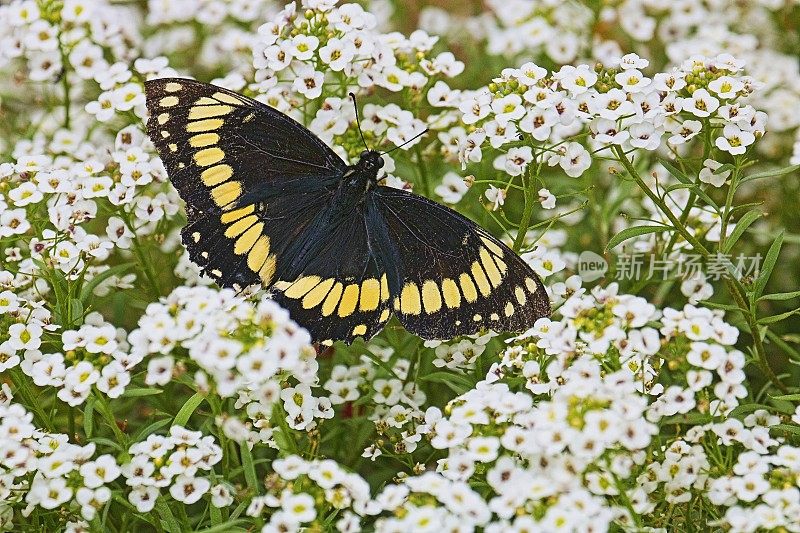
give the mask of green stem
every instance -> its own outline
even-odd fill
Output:
[[[18,368],[10,370],[12,384],[15,386],[15,392],[21,396],[25,406],[33,412],[41,426],[51,432],[55,432],[55,426],[49,416],[43,409],[40,401],[34,398],[27,377],[20,372]]]
[[[785,393],[789,392],[787,388],[778,378],[770,366],[767,357],[758,328],[757,319],[753,311],[747,303],[746,291],[739,281],[729,274],[725,279],[725,284],[749,327],[753,342],[753,346],[761,366],[768,379],[780,390]],[[705,258],[709,257],[710,253],[695,236],[690,233],[659,196],[650,189],[633,166],[620,146],[614,146],[613,151],[629,174],[643,191],[671,222],[676,229],[692,247],[695,252],[700,254]],[[732,203],[732,197],[728,200]],[[733,196],[729,192],[729,197]]]
[[[515,253],[519,254],[528,231],[532,217],[534,205],[536,201],[536,192],[529,172],[526,172],[523,179],[524,195],[524,204],[522,216],[518,228],[518,232],[513,244],[513,249]]]

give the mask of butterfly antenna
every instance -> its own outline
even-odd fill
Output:
[[[390,150],[385,152],[382,152],[381,155],[388,154],[408,144],[423,135],[429,131],[428,127],[426,129],[416,135],[410,139],[406,141],[400,145],[396,146]]]
[[[352,98],[355,109],[355,113],[357,122],[358,129],[363,143],[366,149],[370,150],[365,140],[360,124],[358,105],[357,106],[356,95],[352,92],[350,92],[349,95]]]

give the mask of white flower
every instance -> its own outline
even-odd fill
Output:
[[[734,155],[740,155],[746,153],[747,147],[755,142],[755,137],[753,133],[741,130],[737,125],[729,124],[723,128],[722,136],[715,139],[715,145],[720,149]]]
[[[506,196],[506,192],[504,189],[500,189],[490,185],[488,189],[484,193],[486,198],[490,201],[490,209],[495,211],[502,207],[505,201]]]
[[[355,56],[356,50],[352,42],[334,37],[327,41],[326,45],[319,49],[319,57],[325,63],[334,71],[342,71],[352,61]]]
[[[159,488],[151,485],[136,485],[128,495],[128,499],[136,508],[140,513],[148,513],[152,511],[159,495]]]
[[[691,97],[683,99],[683,111],[687,111],[698,117],[708,117],[715,111],[716,111],[720,104],[718,99],[709,94],[709,92],[705,89],[697,89],[692,93]]]
[[[107,454],[97,457],[95,460],[86,462],[80,466],[80,473],[83,477],[83,482],[86,487],[92,488],[96,488],[115,480],[121,473],[116,461],[113,456]]]
[[[703,167],[700,171],[698,177],[701,182],[708,183],[716,187],[720,187],[724,184],[731,173],[730,169],[720,172],[716,172],[722,167],[722,163],[720,163],[711,159],[707,159],[703,161]]]
[[[303,66],[303,68],[298,68],[293,83],[294,90],[303,95],[309,99],[314,99],[319,97],[322,92],[324,78],[324,74],[315,70],[309,66]]]
[[[591,165],[592,161],[591,156],[587,150],[579,143],[575,142],[568,142],[561,152],[559,148],[560,155],[558,161],[559,164],[568,176],[573,177],[580,177]]]
[[[292,494],[282,498],[281,507],[285,514],[286,519],[294,523],[299,524],[313,521],[317,515],[314,502],[314,498],[308,494],[301,493],[299,494]]]
[[[556,204],[556,198],[547,188],[543,188],[538,191],[539,201],[543,209],[553,209]]]
[[[740,91],[744,88],[744,84],[738,79],[726,75],[711,81],[708,86],[710,90],[716,94],[719,98],[726,99],[730,99],[735,98]]]
[[[208,479],[204,478],[198,478],[180,474],[174,479],[173,484],[170,488],[170,493],[174,499],[188,505],[197,501],[210,489],[210,483]]]
[[[454,172],[450,171],[445,174],[442,180],[442,183],[435,188],[434,192],[441,197],[444,202],[452,204],[458,203],[468,191],[469,189],[463,178]]]

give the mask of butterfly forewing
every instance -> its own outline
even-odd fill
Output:
[[[285,259],[280,253],[324,205],[346,167],[345,163],[318,138],[297,122],[264,104],[219,87],[181,78],[151,80],[146,83],[147,105],[150,116],[147,127],[174,185],[187,204],[188,223],[181,234],[191,258],[223,287],[240,287],[259,282],[268,285],[273,282]]]
[[[549,299],[538,277],[524,261],[504,244],[468,219],[448,208],[422,197],[400,190],[379,186],[374,195],[374,201],[384,218],[389,240],[393,244],[398,276],[392,296],[392,308],[406,329],[424,338],[433,339],[447,339],[488,328],[498,331],[520,331],[530,328],[537,319],[550,313]]]

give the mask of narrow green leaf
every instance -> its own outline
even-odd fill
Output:
[[[777,293],[764,295],[759,298],[758,297],[758,301],[783,301],[795,298],[800,296],[800,290],[796,291]]]
[[[765,317],[758,319],[758,323],[763,325],[775,323],[783,320],[795,314],[800,314],[800,308],[798,308],[793,310],[782,313],[775,315]]]
[[[434,383],[440,383],[447,386],[457,394],[461,394],[471,389],[474,385],[473,381],[465,376],[451,372],[440,371],[436,372],[433,372],[419,379],[422,381]]]
[[[250,450],[245,442],[240,445],[240,450],[245,479],[248,486],[254,495],[258,495],[259,493],[258,479],[251,451]]]
[[[173,514],[169,506],[166,501],[164,496],[159,496],[156,503],[155,508],[162,520],[162,524],[166,530],[172,533],[181,533],[182,529],[181,525]]]
[[[760,273],[754,284],[753,293],[756,299],[761,296],[777,261],[783,241],[784,233],[782,230],[770,247],[767,253]]]
[[[83,411],[83,422],[84,432],[87,438],[91,438],[92,436],[94,424],[94,404],[96,400],[94,396],[90,396]]]
[[[706,203],[714,208],[719,213],[719,206],[701,189],[698,184],[693,181],[692,179],[669,162],[663,159],[659,158],[658,161],[668,172],[681,182],[687,184],[698,185],[694,190],[693,192]]]
[[[152,388],[146,388],[136,388],[126,389],[124,393],[123,392],[123,397],[130,398],[138,397],[155,395],[163,393],[165,391],[161,390]]]
[[[116,265],[100,273],[85,284],[81,290],[80,299],[85,302],[92,298],[94,289],[102,283],[102,282],[115,275],[119,275],[133,267],[136,263],[130,262]]]
[[[170,424],[173,418],[165,418],[152,423],[141,429],[134,438],[133,440],[137,441],[141,440],[149,435],[154,433],[164,427]]]
[[[643,235],[662,232],[672,230],[672,227],[663,225],[644,225],[640,226],[635,226],[624,229],[609,239],[609,241],[606,246],[607,251],[627,240],[633,238]]]
[[[205,395],[199,392],[188,399],[184,404],[176,415],[171,426],[185,426],[191,416],[203,401],[205,399]]]
[[[244,527],[237,527],[240,526],[245,526],[250,524],[250,520],[240,519],[236,519],[221,523],[208,528],[200,530],[195,530],[195,533],[233,533],[250,531]]]
[[[794,401],[800,401],[800,393],[796,393],[794,394],[789,394],[783,395],[771,396],[772,398],[777,400]]]
[[[780,176],[792,173],[800,169],[800,165],[793,165],[788,167],[764,171],[757,173],[741,178],[740,183],[743,183],[763,178]]]
[[[778,424],[770,427],[770,432],[787,433],[796,436],[800,437],[800,426],[796,425],[788,424]]]
[[[735,305],[731,304],[725,304],[714,302],[707,300],[703,300],[699,302],[703,305],[712,309],[717,309],[724,310],[730,312],[738,311],[739,307]]]
[[[727,253],[744,233],[749,226],[751,225],[763,215],[762,213],[756,210],[751,210],[744,214],[738,221],[734,229],[729,237],[725,239],[724,245],[722,249],[723,253]]]

